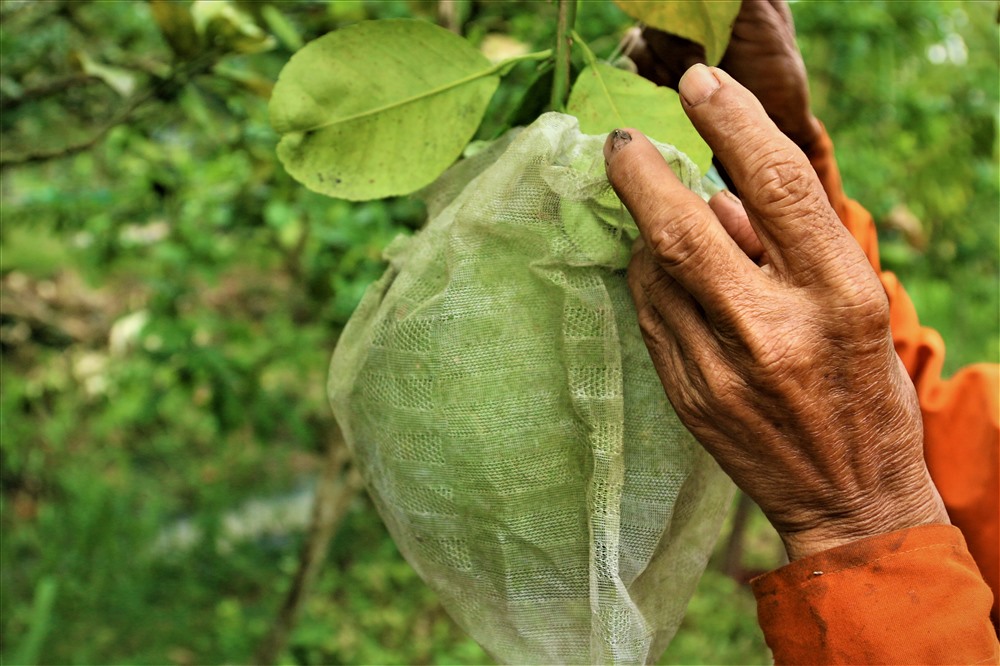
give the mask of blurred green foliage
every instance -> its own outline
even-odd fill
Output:
[[[998,198],[998,130],[1000,43],[997,36],[998,7],[995,2],[891,3],[853,3],[849,10],[838,2],[794,4],[795,17],[818,116],[825,121],[835,142],[847,192],[870,210],[879,224],[883,267],[898,273],[926,324],[940,331],[948,344],[947,373],[963,365],[1000,357],[1000,304],[999,293],[1000,202]]]
[[[294,183],[278,166],[265,108],[271,84],[295,47],[328,31],[361,19],[414,16],[460,26],[477,47],[501,33],[534,50],[550,45],[556,8],[551,2],[332,2],[191,4],[6,1],[0,8],[0,98],[3,160],[0,272],[0,372],[0,528],[0,654],[4,663],[208,663],[248,661],[270,624],[294,571],[303,526],[281,519],[248,539],[231,539],[233,517],[248,500],[307,492],[326,449],[340,444],[324,398],[325,369],[339,331],[365,288],[381,271],[380,251],[397,233],[410,233],[422,224],[422,206],[409,199],[353,204],[325,199]],[[847,190],[871,209],[883,227],[883,263],[902,276],[924,319],[942,332],[949,346],[948,367],[998,357],[998,50],[995,3],[797,3],[793,6],[817,109],[836,141]],[[365,497],[357,497],[348,513],[282,660],[291,663],[476,663],[490,660],[447,619],[433,595],[402,560]],[[748,591],[712,566],[664,663],[760,663],[768,661]],[[543,71],[523,63],[506,79],[478,136],[492,138],[508,123],[529,120],[547,101]],[[610,2],[581,2],[578,29],[600,56],[610,55],[630,21]],[[778,546],[762,517],[753,517],[743,565],[758,571],[779,565]],[[191,527],[201,538],[179,538],[178,525]]]

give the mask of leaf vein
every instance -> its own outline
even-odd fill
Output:
[[[441,94],[453,89],[481,79],[496,75],[516,62],[523,60],[539,60],[549,56],[549,51],[540,52],[527,54],[508,59],[501,62],[457,80],[452,81],[401,100],[394,101],[375,108],[356,113],[352,115],[333,119],[307,128],[292,129],[288,131],[305,133],[312,132],[335,125],[348,123],[358,119],[376,115]]]

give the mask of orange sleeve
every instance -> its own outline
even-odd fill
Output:
[[[960,531],[949,525],[926,525],[855,541],[802,559],[751,581],[758,607],[758,619],[777,664],[996,664],[1000,658],[1000,648],[988,617],[991,596],[967,550]]]
[[[871,214],[844,193],[831,142],[825,132],[807,153],[838,216],[866,253],[887,292],[894,346],[914,383],[922,410],[926,463],[954,525],[927,525],[860,540],[801,559],[751,582],[758,604],[758,619],[777,663],[998,663],[997,604],[1000,571],[1000,373],[996,365],[976,365],[964,369],[948,380],[941,378],[945,346],[936,331],[921,326],[912,303],[893,273],[881,271],[875,227]]]

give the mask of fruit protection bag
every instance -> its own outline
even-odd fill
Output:
[[[581,135],[575,118],[551,112],[456,164],[424,192],[430,223],[414,237],[397,238],[386,251],[389,269],[367,292],[341,337],[333,357],[329,386],[333,410],[377,508],[403,555],[441,598],[450,615],[498,661],[512,663],[648,663],[657,659],[676,631],[713,546],[732,493],[732,483],[675,417],[644,345],[624,275],[637,227],[607,182],[602,152],[604,137]],[[707,197],[698,169],[672,146],[656,144],[679,178],[695,192]]]

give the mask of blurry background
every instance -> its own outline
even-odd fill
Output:
[[[380,251],[397,233],[411,233],[423,223],[422,205],[409,199],[354,204],[320,197],[289,179],[276,160],[265,104],[279,69],[303,42],[361,19],[416,16],[449,25],[492,54],[547,47],[553,38],[555,6],[551,2],[455,2],[139,3],[5,0],[0,6],[0,83],[2,190],[0,340],[2,345],[0,647],[3,663],[209,663],[250,661],[274,622],[299,562],[314,489],[328,453],[342,447],[324,397],[325,370],[337,336],[365,288],[381,271]],[[977,360],[998,361],[998,65],[997,2],[794,3],[793,8],[818,114],[834,137],[847,190],[873,212],[881,227],[883,264],[901,276],[925,322],[941,331],[948,345],[947,371]],[[394,548],[365,494],[354,492],[346,471],[329,464],[330,487],[343,508],[332,545],[279,659],[288,663],[475,663],[489,660],[454,624]],[[764,663],[770,659],[755,623],[753,598],[740,579],[780,564],[781,546],[759,513],[750,510],[741,540],[724,537],[664,663]],[[582,2],[577,27],[599,55],[608,56],[631,21],[608,1]],[[519,65],[494,99],[493,119],[510,117],[524,91],[532,65]],[[479,136],[494,137],[503,125],[487,120]]]

